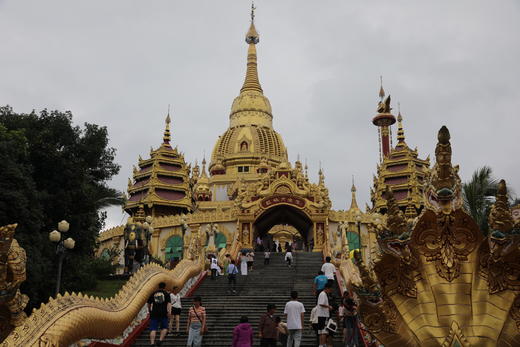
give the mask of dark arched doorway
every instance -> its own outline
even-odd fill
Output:
[[[258,237],[262,240],[262,244],[264,248],[273,249],[274,241],[269,232],[274,226],[281,225],[289,225],[297,229],[301,237],[295,239],[296,244],[294,248],[296,249],[309,250],[313,240],[313,223],[305,213],[294,207],[287,205],[277,205],[267,210],[258,217],[253,225],[254,234],[253,243],[255,244]]]

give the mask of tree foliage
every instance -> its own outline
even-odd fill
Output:
[[[108,146],[108,135],[106,127],[85,123],[82,128],[73,125],[71,112],[50,111],[44,110],[39,113],[15,114],[10,106],[0,107],[0,225],[18,223],[16,237],[28,254],[27,281],[22,286],[22,291],[30,296],[29,308],[47,300],[54,290],[57,270],[57,258],[54,245],[48,239],[48,233],[57,227],[57,223],[64,218],[70,223],[70,231],[66,234],[76,240],[75,247],[64,260],[62,290],[75,291],[91,289],[95,284],[96,278],[109,272],[106,262],[94,258],[95,240],[104,223],[105,215],[99,210],[107,205],[119,201],[121,194],[107,185],[107,181],[119,172],[119,166],[115,162],[115,149]]]
[[[464,206],[485,234],[488,230],[488,214],[497,192],[498,181],[493,176],[492,169],[487,166],[483,166],[474,172],[470,181],[463,183],[463,190]]]

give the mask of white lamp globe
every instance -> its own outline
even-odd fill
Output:
[[[74,248],[75,246],[75,240],[69,237],[65,241],[64,239],[64,244],[65,248],[69,249],[70,250]]]
[[[63,220],[58,223],[58,230],[61,232],[67,232],[69,229],[69,223],[65,220]]]
[[[56,243],[60,241],[61,237],[61,233],[59,231],[55,230],[53,230],[53,231],[49,233],[49,240]]]

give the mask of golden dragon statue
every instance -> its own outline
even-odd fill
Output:
[[[197,275],[204,270],[205,262],[204,248],[201,241],[200,233],[194,233],[188,251],[189,257],[183,260],[172,270],[168,270],[159,265],[151,263],[143,266],[135,273],[114,297],[107,299],[86,296],[80,293],[66,293],[50,299],[48,303],[43,304],[26,319],[21,326],[16,327],[0,346],[4,347],[33,346],[41,346],[50,347],[67,346],[84,338],[105,339],[119,337],[145,304],[148,298],[157,288],[160,282],[165,282],[168,287],[178,286],[182,287],[187,280]]]
[[[489,217],[490,232],[486,236],[463,208],[458,167],[452,166],[450,136],[447,127],[442,127],[439,132],[436,150],[436,162],[425,184],[425,207],[419,217],[412,223],[408,223],[397,206],[391,192],[387,191],[388,210],[386,224],[378,230],[378,240],[381,256],[369,270],[358,255],[355,260],[362,280],[355,288],[360,300],[360,318],[371,333],[386,346],[441,346],[445,347],[492,346],[520,346],[520,228],[513,221],[507,198],[507,188],[504,180],[499,183],[496,200]]]

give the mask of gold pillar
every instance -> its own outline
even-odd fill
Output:
[[[323,245],[325,241],[325,223],[323,222],[313,222],[313,227],[314,243],[313,252],[321,252],[323,249]]]
[[[159,259],[160,257],[159,253],[160,251],[160,244],[159,239],[161,231],[160,229],[154,229],[153,232],[151,240],[151,246],[150,248],[151,252],[150,256]]]

